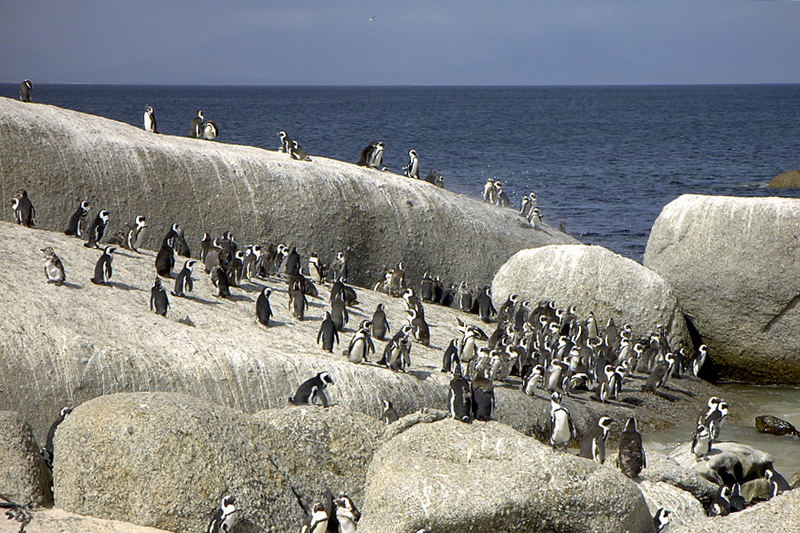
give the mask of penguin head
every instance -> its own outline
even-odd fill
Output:
[[[221,499],[220,508],[224,515],[228,515],[236,511],[236,497],[227,495]]]
[[[409,156],[412,158],[417,158],[417,154],[415,150],[413,149],[412,148],[409,152]]]
[[[270,296],[272,291],[269,287],[265,287],[262,292],[266,299],[267,297],[267,300]]]
[[[722,399],[718,397],[714,396],[713,396],[711,397],[710,397],[707,403],[709,409],[714,410],[716,409],[718,405],[722,402]]]
[[[145,111],[149,114],[153,114],[154,112],[153,106],[147,105]]]
[[[146,217],[141,215],[137,217],[135,222],[137,227],[142,228],[146,227],[147,226],[146,221]]]
[[[24,84],[29,88],[27,89],[32,89],[32,83],[29,79],[25,79],[24,82]]]
[[[192,259],[185,261],[184,266],[184,268],[190,271],[191,272],[194,265],[197,261],[195,260],[190,260]]]
[[[11,205],[13,210],[18,210],[19,208],[20,202],[19,198],[15,198],[17,197],[13,198],[12,197]]]
[[[88,212],[90,205],[88,201],[89,200],[85,200],[80,203],[80,209],[83,211]]]
[[[69,414],[73,411],[73,408],[69,406],[64,406],[60,411],[59,416],[62,420]]]
[[[555,391],[551,394],[551,402],[556,404],[560,404],[562,400],[562,396],[559,392]]]
[[[158,288],[158,289],[162,288],[162,281],[160,277],[156,276],[155,280],[154,281],[154,288]]]
[[[707,437],[709,434],[707,427],[703,424],[701,423],[697,425],[695,432],[696,436],[702,438]]]
[[[605,433],[609,431],[614,421],[611,417],[607,416],[601,416],[598,421],[597,424],[603,431]]]
[[[698,351],[701,355],[706,356],[707,356],[707,345],[703,344],[699,346]]]
[[[108,246],[110,247],[105,248],[104,253],[110,256],[111,255],[115,252],[117,248],[113,246]]]
[[[661,531],[670,523],[672,511],[660,507],[657,511],[653,521],[657,531]]]
[[[197,113],[197,117],[201,119],[201,121],[204,117],[204,114],[202,110],[198,110]]]
[[[403,326],[402,331],[402,332],[406,337],[411,335],[413,331],[413,327],[409,325]]]
[[[106,210],[103,210],[98,213],[98,218],[102,220],[102,221],[106,223],[109,221],[110,217],[110,211]]]
[[[43,254],[45,258],[51,258],[55,256],[54,248],[50,247],[46,247],[39,250],[44,253]]]

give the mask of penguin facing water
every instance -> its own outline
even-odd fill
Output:
[[[33,84],[29,79],[25,79],[20,85],[19,90],[19,97],[22,102],[31,102],[31,94],[33,91]]]
[[[408,177],[412,178],[419,179],[419,160],[416,151],[413,149],[408,152],[409,157],[409,161],[408,165],[404,169],[404,174]]]
[[[202,110],[198,110],[196,116],[192,119],[190,128],[189,137],[197,138],[201,138],[203,133],[203,123],[204,115]]]
[[[149,105],[147,105],[144,112],[144,129],[149,132],[154,133],[158,133],[157,128],[155,115],[153,107]]]

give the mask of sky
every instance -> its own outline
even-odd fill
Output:
[[[28,77],[36,83],[209,84],[240,85],[593,85],[754,83],[800,83],[800,0],[521,0],[517,1],[429,0],[282,0],[0,0],[0,82],[18,82]]]

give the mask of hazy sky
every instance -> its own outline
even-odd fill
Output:
[[[0,0],[0,80],[17,82],[27,77],[37,82],[81,82],[179,84],[411,84],[496,85],[718,83],[800,83],[800,0],[522,0],[518,1],[288,0]]]

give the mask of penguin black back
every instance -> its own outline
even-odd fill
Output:
[[[271,307],[269,302],[269,298],[271,294],[271,289],[265,287],[258,296],[256,304],[256,315],[259,322],[264,326],[268,326],[272,315]]]
[[[160,277],[156,277],[152,289],[151,287],[150,309],[159,315],[166,316],[169,305],[169,300],[166,291],[163,287]]]

